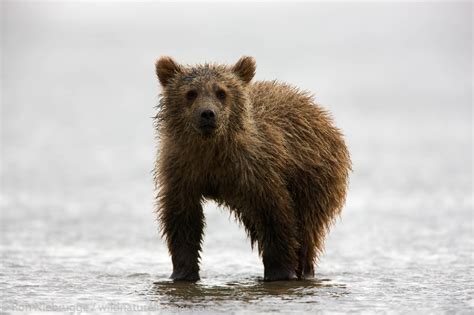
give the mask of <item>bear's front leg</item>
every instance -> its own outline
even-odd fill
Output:
[[[262,252],[262,258],[264,266],[264,281],[289,280],[297,279],[296,268],[297,270],[297,262],[296,249],[298,244],[294,235],[294,226],[292,225],[287,226],[274,214],[280,210],[272,209],[274,211],[266,210],[263,212],[268,212],[265,216],[264,226],[262,229],[262,238],[260,251]]]
[[[178,192],[173,192],[169,191],[162,194],[159,199],[160,204],[159,211],[159,218],[161,222],[163,235],[166,239],[169,251],[172,258],[173,268],[171,279],[175,280],[192,281],[196,281],[200,279],[199,274],[199,263],[204,223],[204,217],[202,208],[199,197],[194,198],[190,195],[184,196]]]
[[[255,222],[258,235],[258,243],[264,266],[264,281],[289,280],[297,279],[296,269],[298,265],[297,250],[299,246],[296,236],[297,229],[294,210],[291,205],[290,198],[286,199],[286,191],[281,189],[263,194],[266,198],[257,204],[251,216]],[[279,195],[275,194],[277,191]]]

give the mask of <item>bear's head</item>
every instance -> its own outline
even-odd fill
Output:
[[[156,61],[156,73],[163,90],[157,117],[164,128],[165,132],[179,138],[184,137],[192,137],[198,135],[200,139],[210,139],[243,129],[248,109],[248,91],[247,86],[254,76],[256,68],[255,60],[251,57],[243,57],[235,64],[231,66],[212,64],[207,64],[191,66],[186,66],[176,63],[172,58],[164,56]]]

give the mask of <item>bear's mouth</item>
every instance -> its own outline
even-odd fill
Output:
[[[205,135],[209,135],[213,133],[216,128],[217,127],[215,123],[203,123],[199,125],[199,130]]]

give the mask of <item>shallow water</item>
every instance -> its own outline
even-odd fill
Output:
[[[201,268],[201,280],[195,284],[170,282],[171,262],[159,233],[153,209],[152,170],[154,153],[152,119],[157,89],[152,67],[153,59],[171,45],[184,61],[210,57],[225,61],[237,51],[232,42],[190,53],[179,39],[168,45],[149,42],[155,35],[170,41],[169,34],[152,27],[168,23],[181,7],[138,4],[134,6],[105,4],[45,5],[37,7],[21,2],[10,3],[4,21],[2,48],[4,54],[1,168],[1,258],[0,280],[1,310],[129,311],[265,313],[390,311],[407,312],[429,311],[470,313],[473,308],[473,249],[472,142],[471,55],[464,45],[470,42],[470,19],[463,16],[466,7],[417,6],[417,11],[401,5],[372,6],[354,5],[349,11],[340,6],[313,5],[304,10],[317,18],[295,20],[295,28],[314,26],[314,43],[307,43],[304,37],[292,39],[313,55],[300,55],[306,66],[288,70],[284,64],[274,67],[274,59],[294,54],[291,48],[276,55],[260,46],[254,34],[262,22],[248,17],[248,28],[240,29],[250,40],[259,64],[257,79],[280,77],[317,92],[318,101],[330,109],[347,138],[354,164],[346,207],[327,238],[325,253],[320,257],[314,281],[262,282],[263,267],[257,253],[252,250],[243,230],[225,210],[207,202],[205,209],[207,224]],[[301,16],[301,6],[257,6],[256,16],[273,13],[267,22]],[[281,26],[267,37],[267,45],[277,45],[279,33],[288,37],[292,29]],[[224,6],[219,17],[208,16],[214,24],[230,18]],[[131,8],[140,21],[127,24]],[[236,16],[245,15],[245,9],[234,7]],[[306,68],[318,69],[318,73],[305,73]],[[401,19],[410,29],[398,28]],[[226,24],[226,31],[237,32],[232,26]],[[209,14],[202,8],[195,8],[201,14]],[[219,42],[217,34],[209,42]],[[30,75],[33,65],[37,76]],[[185,37],[183,29],[175,33]]]
[[[471,177],[464,169],[469,167],[469,142],[450,138],[436,140],[445,145],[446,152],[426,158],[426,148],[374,139],[369,147],[379,147],[381,151],[372,151],[362,144],[363,149],[352,149],[356,170],[352,176],[349,198],[342,215],[330,233],[325,252],[318,265],[315,280],[267,283],[262,281],[263,268],[256,252],[252,250],[243,230],[226,211],[209,202],[205,208],[207,224],[202,262],[201,281],[195,284],[174,283],[167,278],[171,272],[171,263],[165,247],[158,234],[153,208],[151,175],[145,169],[135,176],[131,174],[113,175],[103,182],[83,175],[70,181],[59,170],[53,177],[32,171],[27,178],[41,177],[45,186],[22,181],[24,174],[19,157],[5,151],[5,161],[11,166],[5,169],[6,179],[2,193],[2,262],[0,283],[3,310],[50,310],[123,311],[130,310],[149,311],[256,312],[345,311],[384,310],[410,311],[419,310],[468,311],[473,307],[472,212]],[[404,160],[391,159],[392,150],[410,152]],[[444,156],[458,156],[455,165]],[[371,169],[383,168],[383,178]],[[428,169],[418,170],[421,163]],[[51,157],[47,152],[40,159]]]

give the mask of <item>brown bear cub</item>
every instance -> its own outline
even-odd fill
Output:
[[[244,56],[233,66],[210,64],[182,66],[169,57],[162,57],[156,63],[156,72],[163,89],[156,121],[160,144],[159,154],[156,162],[155,181],[158,188],[157,211],[163,235],[167,242],[173,265],[172,279],[194,281],[199,280],[199,260],[204,228],[203,201],[209,199],[229,208],[244,226],[253,246],[257,244],[264,266],[264,281],[313,278],[314,265],[318,255],[322,251],[325,234],[344,204],[351,162],[342,134],[334,125],[328,113],[316,104],[310,95],[286,84],[270,81],[251,82],[257,67],[253,58]]]

